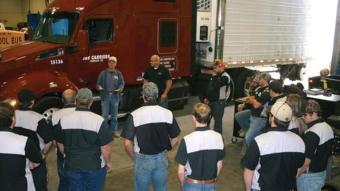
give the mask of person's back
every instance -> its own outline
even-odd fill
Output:
[[[152,82],[146,82],[143,86],[143,92],[144,106],[132,112],[129,116],[121,135],[124,139],[124,146],[127,153],[134,163],[134,173],[135,191],[147,191],[152,182],[155,191],[167,191],[167,175],[168,163],[166,150],[171,150],[178,141],[178,137],[180,133],[180,130],[176,121],[171,111],[162,107],[157,104],[158,92],[157,86]]]
[[[291,190],[295,187],[296,177],[298,170],[298,168],[302,166],[304,162],[304,158],[305,146],[303,140],[296,134],[288,130],[289,123],[292,117],[292,110],[288,104],[284,102],[276,102],[272,107],[270,112],[269,119],[271,128],[266,130],[266,132],[256,137],[247,150],[246,154],[242,160],[242,164],[244,167],[244,179],[246,190],[278,190],[287,191]]]
[[[172,148],[169,136],[169,134],[175,119],[171,111],[164,108],[156,104],[154,105],[145,105],[131,113],[133,119],[133,123],[136,129],[136,137],[137,141],[140,148],[140,153],[147,154],[157,154],[166,150],[171,150]],[[175,136],[176,132],[170,134]]]
[[[185,136],[183,139],[184,140],[188,156],[187,160],[187,164],[191,167],[192,171],[187,177],[197,180],[203,180],[216,179],[217,175],[217,162],[223,158],[224,154],[224,145],[223,140],[221,134],[207,128],[196,129],[196,131]]]
[[[111,162],[110,143],[112,140],[112,136],[109,129],[104,121],[104,118],[90,111],[90,107],[92,103],[93,99],[92,91],[87,88],[82,88],[77,92],[76,101],[77,105],[76,110],[61,118],[59,123],[56,128],[55,135],[58,146],[60,152],[65,155],[65,173],[72,191],[98,191],[103,190],[105,181],[106,171],[111,171],[112,167]]]
[[[254,175],[253,182],[258,181],[261,190],[277,190],[275,189],[288,190],[294,188],[295,184],[295,178],[298,168],[303,165],[304,157],[304,145],[303,141],[299,136],[294,133],[290,131],[277,131],[273,130],[263,134],[255,138],[259,151],[260,157],[258,165],[256,168],[261,171],[258,177]]]
[[[0,190],[7,190],[24,191],[32,189],[28,183],[27,177],[25,177],[26,173],[26,166],[28,159],[34,163],[38,163],[42,162],[42,157],[38,148],[33,142],[32,140],[25,136],[19,135],[14,132],[12,128],[14,124],[12,123],[14,122],[13,111],[11,111],[7,108],[0,106],[0,180],[1,178]]]
[[[90,170],[97,169],[101,168],[100,151],[100,146],[98,143],[98,139],[97,134],[101,133],[100,128],[104,120],[102,117],[88,110],[76,109],[77,110],[64,117],[60,120],[60,124],[62,128],[64,135],[64,151],[66,156],[65,161],[65,169],[75,169]]]

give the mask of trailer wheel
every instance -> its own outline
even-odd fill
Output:
[[[43,115],[47,120],[51,120],[51,117],[54,112],[60,109],[63,105],[61,98],[57,97],[43,97],[42,99],[38,100],[34,107],[34,110]]]

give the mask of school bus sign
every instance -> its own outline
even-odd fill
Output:
[[[25,37],[23,32],[8,30],[0,30],[0,49],[6,47],[16,44],[24,42]]]

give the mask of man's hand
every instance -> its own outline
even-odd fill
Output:
[[[41,163],[36,163],[29,161],[28,166],[30,170],[31,170],[39,166],[40,164]]]
[[[113,163],[110,162],[106,163],[106,169],[107,173],[110,173],[112,170],[112,164]]]
[[[239,103],[237,110],[238,111],[242,111],[244,109],[245,105],[244,103],[240,104]]]
[[[163,94],[165,93],[161,94],[160,99],[162,101],[163,101],[167,98],[167,94]]]

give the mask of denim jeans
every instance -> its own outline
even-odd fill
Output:
[[[152,181],[154,191],[167,191],[167,176],[168,162],[166,152],[163,152],[158,154],[152,155],[147,155],[136,153],[135,152],[134,167],[134,183],[135,191],[149,191],[149,187]]]
[[[195,184],[185,183],[183,186],[183,191],[216,191],[216,185],[214,184]]]
[[[66,170],[66,175],[69,181],[71,188],[72,191],[102,191],[104,188],[105,179],[106,175],[106,169],[105,167],[97,170]]]
[[[324,186],[326,178],[326,171],[322,171],[322,172],[313,173],[309,173],[303,174],[297,178],[297,190],[300,191],[320,191],[323,186]]]
[[[212,113],[214,120],[214,130],[219,133],[222,134],[223,128],[222,124],[223,114],[224,116],[225,101],[217,101],[213,102],[210,102],[209,105],[212,111]]]
[[[57,159],[58,174],[59,178],[59,184],[58,191],[70,191],[71,189],[67,178],[66,175],[64,167],[64,161],[59,159]]]
[[[112,133],[114,133],[117,127],[118,122],[117,118],[119,103],[119,95],[117,94],[112,94],[114,95],[110,95],[105,99],[101,100],[101,104],[102,116],[105,120],[107,123],[110,119],[110,127],[112,131]]]
[[[243,110],[245,111],[241,111],[235,114],[235,118],[238,123],[242,129],[246,131],[245,140],[245,142],[247,146],[247,148],[257,135],[261,134],[261,130],[265,127],[267,120],[267,118],[264,118],[252,116],[250,110]]]

